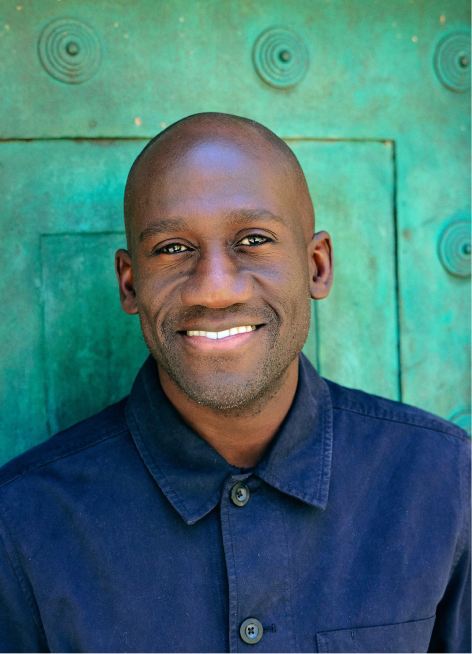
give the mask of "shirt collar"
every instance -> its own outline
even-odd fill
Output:
[[[222,487],[228,477],[241,475],[242,470],[231,465],[204,440],[186,425],[161,388],[156,363],[150,355],[141,369],[135,381],[126,406],[126,418],[131,434],[147,468],[165,495],[187,524],[193,524],[212,510],[219,503]],[[321,510],[327,506],[332,450],[332,407],[328,386],[305,357],[300,355],[298,388],[293,404],[268,454],[252,469],[253,473],[275,488]]]

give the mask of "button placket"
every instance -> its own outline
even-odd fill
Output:
[[[220,506],[222,532],[228,579],[229,601],[229,642],[230,652],[243,652],[257,644],[257,652],[296,651],[291,602],[291,579],[288,547],[282,515],[283,508],[278,491],[251,474],[234,476],[228,479],[223,490]],[[241,506],[234,502],[231,492],[240,483],[248,488],[250,496],[249,504]],[[272,625],[269,633],[264,632],[263,624]]]

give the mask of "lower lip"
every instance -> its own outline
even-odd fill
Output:
[[[252,340],[259,330],[257,329],[245,333],[237,334],[220,339],[210,339],[203,336],[190,336],[186,334],[182,335],[188,345],[194,349],[202,351],[229,351],[238,349]]]

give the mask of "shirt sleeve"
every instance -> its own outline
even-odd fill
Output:
[[[463,528],[451,576],[444,595],[437,607],[435,623],[428,651],[446,653],[452,652],[459,653],[471,653],[471,568],[470,545],[470,448],[466,446],[463,462],[462,488],[463,514]]]
[[[4,538],[0,531],[0,652],[49,652],[46,639],[41,628],[36,622],[32,607],[23,589],[6,548]]]

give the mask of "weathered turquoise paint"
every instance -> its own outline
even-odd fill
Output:
[[[122,231],[122,191],[129,165],[147,140],[166,125],[190,113],[212,110],[241,114],[261,121],[289,142],[303,163],[315,202],[319,228],[327,228],[335,236],[336,273],[332,297],[317,304],[317,329],[306,349],[323,374],[341,382],[407,401],[465,424],[470,407],[470,279],[449,275],[438,259],[438,238],[451,220],[470,219],[470,94],[450,92],[438,79],[433,64],[436,46],[446,34],[469,31],[470,9],[465,0],[354,0],[305,0],[294,3],[243,0],[96,2],[89,0],[32,0],[21,5],[0,0],[0,78],[3,90],[0,118],[1,253],[4,266],[0,280],[2,306],[0,368],[2,406],[0,460],[5,460],[125,392],[143,350],[137,321],[120,314],[108,261]],[[83,84],[67,84],[49,76],[38,57],[38,40],[46,25],[60,16],[86,21],[99,36],[102,60],[96,74]],[[305,42],[310,64],[303,81],[288,90],[266,85],[253,66],[253,46],[261,33],[274,25],[290,29]],[[132,345],[121,360],[102,339],[108,327],[117,323],[117,346],[129,335]],[[78,282],[73,270],[91,266],[91,277]]]
[[[140,330],[138,317],[126,315],[121,309],[114,270],[114,256],[117,249],[125,246],[126,240],[123,232],[119,234],[110,233],[94,234],[90,233],[41,236],[41,249],[43,285],[44,355],[44,373],[49,432],[54,433],[99,411],[128,394],[135,377],[148,353]]]
[[[340,383],[398,400],[400,387],[398,348],[395,255],[393,143],[389,142],[331,142],[289,141],[305,172],[315,207],[317,229],[328,229],[332,237],[335,262],[333,288],[327,299],[316,303],[316,334],[312,336],[317,344],[317,360],[320,373]],[[313,345],[308,342],[308,353]]]
[[[87,334],[102,331],[106,324],[101,304],[104,299],[114,299],[105,309],[124,320],[118,310],[111,249],[119,242],[124,245],[126,239],[115,236],[123,230],[122,205],[124,182],[131,163],[146,142],[126,141],[117,148],[111,142],[37,141],[28,143],[12,142],[0,144],[0,186],[3,203],[1,251],[2,261],[10,261],[0,279],[0,295],[2,299],[0,389],[2,399],[0,457],[3,461],[42,440],[55,431],[56,426],[70,424],[64,418],[63,404],[75,396],[75,404],[69,408],[68,418],[82,419],[84,402],[92,409],[96,406],[94,397],[103,398],[101,384],[106,374],[116,370],[114,361],[106,360],[98,367],[80,357],[87,345]],[[93,248],[74,249],[69,240],[76,234],[91,234],[112,234],[110,243],[103,246],[100,257],[90,260]],[[87,251],[90,277],[75,282],[75,289],[68,284]],[[131,343],[136,345],[137,319],[124,322],[131,332]],[[68,356],[76,352],[75,369],[65,360],[57,363],[56,357]],[[86,375],[97,375],[98,383],[92,387]],[[54,245],[63,242],[65,251],[62,257]],[[110,386],[104,391],[110,398],[113,392]],[[59,377],[61,365],[68,376]],[[61,334],[66,323],[70,330]],[[69,310],[69,322],[63,314]],[[77,391],[87,397],[79,399]],[[85,302],[88,311],[82,311]],[[107,348],[106,342],[98,347]]]

